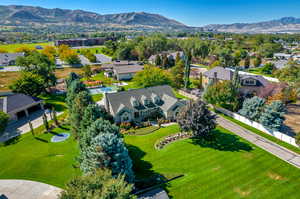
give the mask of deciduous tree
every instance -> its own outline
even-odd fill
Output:
[[[179,123],[180,127],[183,131],[190,131],[192,132],[194,136],[198,137],[207,138],[211,136],[212,131],[216,126],[215,116],[213,116],[211,112],[208,110],[207,105],[203,102],[199,100],[195,101],[197,102],[191,102],[183,108],[180,112],[177,117],[177,122]]]
[[[137,198],[133,195],[131,193],[133,186],[129,184],[124,180],[124,176],[120,175],[116,177],[112,177],[112,173],[107,169],[100,169],[95,172],[87,174],[88,175],[80,176],[76,177],[68,182],[66,186],[64,191],[60,194],[59,198],[62,199],[132,199]]]

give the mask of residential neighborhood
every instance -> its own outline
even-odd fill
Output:
[[[278,20],[253,23],[215,24],[199,27],[189,26],[175,20],[145,12],[132,12],[117,14],[100,14],[89,11],[39,7],[23,5],[4,5],[2,10],[5,21],[0,21],[0,199],[145,199],[252,198],[300,199],[300,141],[300,39],[297,27],[297,18],[289,17]],[[182,10],[186,9],[183,5],[193,5],[190,1],[180,3]],[[100,6],[101,4],[88,1],[86,5]],[[134,6],[133,1],[128,1],[127,5]],[[263,4],[251,2],[248,6]],[[231,14],[239,15],[230,8]],[[78,5],[85,5],[79,0]],[[46,5],[39,1],[40,6]]]

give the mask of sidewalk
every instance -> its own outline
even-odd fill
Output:
[[[300,155],[281,146],[269,140],[250,131],[222,117],[217,116],[217,123],[224,128],[232,132],[245,139],[272,154],[281,159],[295,166],[295,167],[300,168]]]

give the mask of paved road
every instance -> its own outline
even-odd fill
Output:
[[[62,191],[61,189],[47,184],[36,182],[24,180],[0,180],[0,199],[58,199],[58,194]]]
[[[218,117],[217,120],[218,124],[224,128],[225,128],[254,144],[270,153],[271,153],[281,159],[293,165],[298,168],[300,168],[300,155],[281,146],[275,143],[244,128],[222,117]]]

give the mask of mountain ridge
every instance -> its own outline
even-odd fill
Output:
[[[266,21],[250,23],[243,23],[221,24],[212,24],[204,26],[203,25],[204,30],[216,31],[221,32],[243,33],[277,33],[296,32],[300,32],[300,18],[292,17],[281,17],[283,18]]]
[[[28,25],[28,23],[43,24],[62,24],[73,23],[77,24],[86,23],[96,25],[102,25],[109,24],[122,25],[145,26],[150,26],[157,27],[168,26],[174,28],[187,28],[189,27],[173,19],[169,19],[161,15],[143,12],[133,12],[114,14],[100,14],[93,12],[81,10],[74,10],[55,8],[50,9],[41,7],[29,6],[10,5],[8,6],[0,6],[0,25],[16,25],[20,24],[24,25]]]

